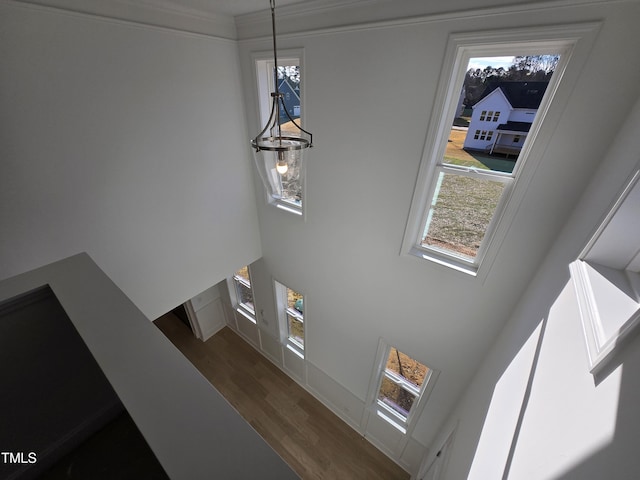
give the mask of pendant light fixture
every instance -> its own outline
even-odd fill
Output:
[[[278,80],[278,66],[276,42],[275,11],[275,0],[270,0],[273,38],[274,70],[274,90],[271,94],[272,105],[269,118],[265,126],[261,131],[251,142],[254,152],[254,156],[261,179],[269,196],[277,200],[289,197],[287,187],[292,181],[301,185],[302,180],[304,151],[312,145],[312,134],[302,128],[291,116],[284,102],[284,95],[279,91]]]

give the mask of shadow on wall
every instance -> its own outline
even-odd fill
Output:
[[[539,480],[599,480],[605,478],[620,480],[635,480],[640,478],[640,458],[637,454],[637,445],[640,438],[640,373],[633,367],[640,366],[639,338],[632,339],[619,351],[614,360],[597,378],[589,374],[584,341],[573,286],[566,263],[555,262],[531,283],[528,298],[517,309],[482,366],[457,410],[462,419],[454,441],[451,460],[445,469],[443,479],[465,478],[469,480],[531,478]],[[531,477],[522,476],[531,467],[540,470]]]
[[[456,431],[450,453],[443,470],[442,479],[499,479],[509,470],[523,418],[527,408],[529,397],[546,328],[549,308],[543,307],[555,304],[558,294],[569,281],[568,268],[563,271],[556,268],[555,279],[543,281],[538,277],[532,281],[529,290],[534,296],[525,306],[519,304],[511,317],[519,317],[517,322],[511,321],[506,324],[491,351],[485,359],[449,420],[441,427],[440,435],[432,445],[417,477],[422,478],[431,464],[435,461],[435,455],[454,427]]]
[[[567,271],[556,276],[556,281],[541,282],[538,277],[537,288],[529,289],[536,292],[535,298],[520,306],[513,316],[519,318],[518,322],[509,322],[502,332],[488,360],[481,368],[482,373],[474,379],[474,391],[466,401],[476,402],[481,394],[484,407],[480,411],[475,404],[472,409],[483,413],[475,418],[473,437],[475,442],[470,445],[468,465],[463,478],[475,479],[496,478],[509,479],[509,474],[529,403],[552,306],[558,301],[559,292],[563,291],[570,280]],[[541,311],[541,306],[550,306]],[[471,433],[464,431],[465,436]]]
[[[640,460],[638,456],[638,440],[640,436],[640,404],[638,400],[640,396],[640,372],[632,367],[640,365],[640,346],[637,338],[630,342],[620,353],[614,366],[622,369],[619,393],[619,400],[616,418],[614,435],[608,445],[593,453],[569,470],[552,480],[571,480],[600,479],[609,478],[619,480],[637,480],[640,476]]]
[[[445,436],[456,422],[458,427],[443,480],[529,479],[542,480],[600,480],[606,478],[621,480],[637,480],[640,476],[640,371],[640,335],[636,335],[617,351],[613,360],[597,377],[591,376],[576,294],[568,265],[575,260],[633,173],[640,168],[637,153],[640,147],[637,126],[640,122],[640,100],[636,102],[623,126],[557,239],[500,334],[447,423],[442,427],[440,435]]]

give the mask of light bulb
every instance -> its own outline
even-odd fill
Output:
[[[288,170],[288,164],[287,166],[286,162],[278,162],[276,166],[276,168],[277,172],[281,175],[284,175]]]
[[[277,154],[278,160],[276,165],[276,169],[277,171],[280,175],[284,175],[288,170],[288,166],[286,161],[284,157],[284,153],[282,152],[278,152]]]

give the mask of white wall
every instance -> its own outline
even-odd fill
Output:
[[[0,5],[0,123],[0,277],[6,277],[85,250],[151,320],[223,279],[237,268],[261,256],[251,166],[235,42],[3,1]]]
[[[525,122],[532,123],[538,110],[528,109],[514,109],[510,116],[509,120],[514,121],[520,121]]]
[[[477,479],[496,478],[554,480],[615,478],[621,480],[634,480],[640,473],[640,459],[636,453],[640,436],[640,339],[634,338],[624,347],[604,374],[597,377],[591,376],[576,294],[569,272],[569,263],[576,259],[625,185],[631,172],[640,168],[640,139],[636,133],[640,121],[639,98],[571,217],[462,399],[433,445],[434,453],[450,428],[458,425],[445,479]]]
[[[631,42],[639,12],[637,1],[608,4],[523,9],[497,15],[474,15],[472,10],[442,18],[413,19],[378,25],[360,25],[328,31],[302,31],[279,37],[279,48],[304,48],[303,97],[306,125],[314,135],[314,148],[309,152],[306,217],[302,219],[264,204],[262,189],[258,193],[264,268],[268,275],[305,294],[310,306],[305,316],[307,361],[362,401],[366,398],[379,336],[421,362],[442,372],[413,435],[418,442],[429,445],[492,345],[602,157],[630,107],[629,99],[636,96],[640,75],[634,62],[635,48]],[[604,21],[591,48],[581,41],[556,95],[559,102],[551,109],[541,132],[542,159],[529,184],[495,262],[484,281],[430,263],[399,255],[419,163],[431,114],[449,33],[547,24]],[[240,52],[250,129],[259,130],[251,52],[270,50],[267,39],[241,39]],[[281,31],[296,29],[306,18],[283,17]],[[256,301],[271,296],[271,282],[265,281],[266,292],[256,291]],[[267,305],[264,310],[271,329],[275,317]],[[595,94],[608,84],[607,97]],[[615,71],[626,71],[627,75],[609,75]]]
[[[0,102],[0,169],[1,276],[7,276],[85,249],[150,319],[202,291],[263,254],[261,278],[256,280],[256,298],[267,345],[277,336],[272,289],[273,278],[305,294],[306,357],[318,394],[355,412],[366,397],[379,337],[442,373],[414,433],[414,442],[429,446],[498,335],[507,338],[489,360],[460,405],[464,418],[452,457],[463,477],[470,467],[495,385],[522,346],[526,345],[503,385],[529,385],[521,373],[537,350],[536,328],[543,317],[503,327],[529,282],[623,122],[640,85],[635,38],[640,5],[637,1],[522,4],[506,10],[474,10],[477,2],[461,0],[432,7],[421,1],[380,2],[380,10],[356,5],[341,18],[324,13],[286,16],[279,47],[305,49],[304,90],[305,125],[314,133],[315,148],[310,152],[305,219],[266,206],[262,189],[251,190],[252,170],[247,138],[259,130],[251,52],[270,50],[269,38],[250,39],[269,25],[267,17],[257,25],[240,22],[239,59],[233,42],[40,9],[0,0]],[[483,281],[399,253],[427,129],[438,113],[432,111],[449,33],[592,21],[604,22],[592,46],[582,42],[555,97],[562,101],[552,109],[539,135],[544,144],[540,165],[528,184],[496,261]],[[550,281],[526,296],[535,317],[539,315],[536,299],[549,306],[564,284]],[[309,25],[326,25],[326,21],[355,24],[333,30],[308,30]],[[379,19],[381,13],[405,19],[383,24],[363,24],[365,18]],[[419,18],[428,8],[459,9],[453,13]],[[257,192],[258,230],[253,192]],[[248,130],[240,112],[246,107]]]

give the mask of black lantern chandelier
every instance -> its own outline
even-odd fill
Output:
[[[312,134],[302,128],[290,114],[284,102],[284,95],[279,91],[278,80],[278,66],[276,42],[275,11],[275,0],[270,0],[273,38],[274,70],[274,90],[271,94],[272,104],[269,118],[265,126],[261,131],[251,142],[258,171],[269,196],[277,200],[287,197],[286,185],[293,176],[298,183],[302,181],[304,151],[312,145]]]

